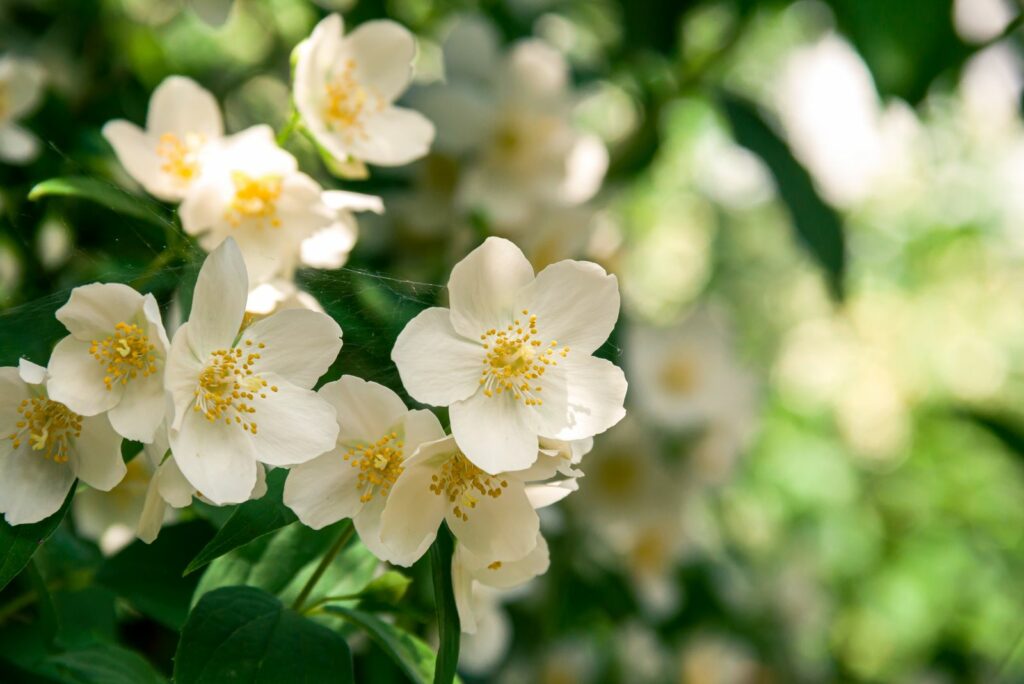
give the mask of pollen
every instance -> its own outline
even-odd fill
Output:
[[[384,101],[366,89],[355,77],[356,61],[348,58],[341,67],[325,85],[323,116],[329,130],[342,133],[349,137],[357,135],[363,138],[367,137],[362,125],[362,118],[365,111],[380,111],[384,106]]]
[[[174,180],[183,185],[187,185],[197,177],[200,171],[199,153],[205,142],[205,136],[198,133],[186,133],[183,138],[173,133],[163,133],[159,140],[156,150],[158,156],[162,157],[164,161],[161,166],[162,171],[172,176]]]
[[[469,520],[469,510],[476,508],[482,497],[498,498],[508,485],[507,481],[488,474],[469,461],[460,451],[441,465],[440,473],[432,476],[429,489],[437,495],[446,497],[452,506],[452,510],[456,517],[464,521]]]
[[[269,384],[257,375],[254,368],[261,355],[257,352],[245,352],[241,347],[213,351],[210,359],[199,375],[199,385],[195,391],[194,411],[205,415],[210,422],[223,421],[227,426],[236,425],[253,434],[257,434],[258,426],[252,417],[257,411],[256,402],[267,398],[267,391],[277,392],[278,388]]]
[[[404,469],[402,465],[404,443],[395,431],[385,435],[372,444],[359,444],[345,453],[343,458],[360,471],[357,480],[356,486],[362,493],[359,499],[364,503],[369,502],[376,495],[385,498],[393,485]]]
[[[482,362],[484,367],[479,382],[486,397],[508,393],[528,406],[541,406],[543,402],[539,395],[542,391],[542,378],[548,367],[557,366],[559,358],[565,358],[570,351],[569,347],[560,346],[556,339],[546,343],[539,338],[537,326],[537,316],[524,308],[521,319],[516,319],[503,330],[492,328],[480,335],[480,341],[487,354]]]
[[[102,340],[91,340],[90,354],[99,362],[106,367],[103,381],[108,391],[116,384],[126,385],[141,374],[144,378],[157,372],[155,350],[155,346],[149,342],[148,337],[138,325],[122,322],[116,324],[114,333]]]
[[[237,170],[232,172],[231,178],[236,191],[224,216],[233,227],[238,227],[245,220],[255,221],[260,228],[265,222],[272,228],[280,228],[281,221],[277,213],[277,202],[283,190],[283,179],[277,175],[267,175],[256,178]]]
[[[40,452],[43,457],[58,463],[66,463],[74,440],[81,435],[82,417],[68,409],[65,405],[42,396],[21,401],[17,410],[21,417],[16,423],[16,430],[6,436],[12,441],[12,445],[16,450],[27,439],[33,451]]]

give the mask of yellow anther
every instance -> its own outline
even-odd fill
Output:
[[[126,384],[141,373],[144,378],[157,372],[155,346],[149,342],[148,337],[138,325],[122,322],[116,324],[114,333],[101,341],[93,340],[90,346],[90,353],[102,364],[106,366],[106,373],[103,380],[107,390],[111,390],[115,383]]]
[[[232,171],[231,178],[236,191],[224,218],[233,226],[237,227],[247,220],[253,220],[257,227],[263,227],[264,221],[272,228],[281,227],[281,221],[277,214],[276,204],[282,192],[283,180],[279,175],[267,175],[255,178],[241,171]]]
[[[38,397],[21,401],[17,410],[23,419],[16,422],[16,431],[7,435],[15,449],[20,447],[27,432],[28,443],[33,451],[42,452],[43,457],[58,463],[64,463],[68,461],[73,440],[80,436],[82,417],[71,411],[62,404],[43,397]]]
[[[258,391],[268,384],[255,373],[254,365],[261,355],[254,352],[245,352],[240,348],[216,350],[212,353],[208,362],[199,375],[199,384],[194,393],[196,398],[194,410],[203,413],[211,423],[223,419],[226,425],[240,425],[242,429],[256,435],[258,426],[255,421],[240,417],[256,413],[255,401],[267,397]]]
[[[156,150],[157,154],[165,160],[160,169],[170,175],[179,185],[186,185],[197,177],[200,170],[199,153],[205,142],[205,136],[197,133],[187,133],[183,139],[172,133],[167,132],[160,137]]]
[[[557,365],[555,354],[565,359],[569,351],[568,347],[559,349],[558,342],[553,340],[545,348],[538,338],[537,315],[531,315],[526,308],[521,313],[528,318],[525,328],[520,320],[516,320],[504,330],[498,331],[492,328],[481,335],[482,345],[487,352],[483,363],[484,367],[480,380],[485,397],[491,397],[508,392],[528,406],[540,406],[544,402],[535,394],[541,390],[540,384],[531,384],[529,380],[538,380],[544,373],[547,366]]]
[[[438,474],[433,475],[429,489],[436,494],[445,496],[452,507],[453,514],[465,522],[469,519],[469,510],[476,507],[481,497],[486,496],[497,499],[508,485],[507,480],[501,480],[485,472],[473,464],[460,452],[456,452],[453,456],[443,463]]]
[[[365,503],[369,501],[376,495],[386,497],[394,483],[403,471],[403,443],[396,432],[390,432],[371,444],[359,444],[347,451],[342,457],[360,470],[355,487],[361,492],[360,500]]]
[[[336,71],[324,86],[325,91],[323,115],[327,128],[333,132],[340,133],[347,138],[359,137],[367,138],[362,122],[365,111],[381,111],[387,103],[363,86],[355,77],[356,61],[350,58],[345,61],[340,70]]]

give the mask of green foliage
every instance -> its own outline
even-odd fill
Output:
[[[80,649],[67,651],[53,656],[47,660],[42,670],[50,670],[58,681],[68,684],[153,684],[166,683],[166,679],[158,674],[144,658],[133,651],[111,644],[95,644]]]
[[[273,683],[294,681],[313,682],[353,682],[352,660],[347,644],[342,636],[289,610],[277,599],[264,591],[250,587],[228,587],[213,591],[202,598],[192,611],[183,629],[175,658],[174,679],[176,684]]]
[[[14,577],[22,571],[42,544],[54,531],[64,518],[70,506],[75,485],[59,510],[49,517],[37,523],[30,525],[11,526],[5,520],[0,520],[0,589],[6,587]]]
[[[94,202],[124,216],[142,220],[162,228],[174,225],[164,208],[151,200],[127,192],[113,183],[86,176],[74,176],[48,179],[34,186],[28,194],[28,199],[34,201],[53,196],[74,197]]]
[[[452,576],[452,556],[454,552],[454,539],[446,524],[443,524],[429,553],[432,575],[439,636],[441,642],[438,650],[437,663],[433,680],[434,684],[449,684],[454,680],[460,646],[460,622],[453,591]]]

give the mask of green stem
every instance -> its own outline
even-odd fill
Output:
[[[298,111],[293,109],[290,117],[283,128],[278,134],[276,138],[277,145],[283,147],[298,126],[300,121],[300,117]]]
[[[458,662],[461,632],[457,609],[455,602],[452,581],[451,566],[454,549],[454,540],[446,525],[442,526],[434,543],[430,548],[430,557],[440,642],[436,662],[433,684],[451,684],[454,680]]]
[[[297,612],[301,612],[304,604],[315,587],[334,559],[345,546],[354,534],[354,528],[350,520],[347,525],[344,527],[335,543],[327,552],[309,579],[292,605],[292,609]]]

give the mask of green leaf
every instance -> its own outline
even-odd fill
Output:
[[[74,493],[74,484],[60,509],[49,517],[37,523],[27,525],[11,526],[0,517],[0,589],[4,588],[8,583],[24,569],[40,546],[54,531],[65,517]]]
[[[809,174],[794,157],[785,141],[767,125],[753,104],[734,95],[723,95],[722,103],[737,142],[759,156],[765,163],[774,177],[781,198],[789,210],[798,237],[824,271],[833,294],[838,299],[842,299],[846,254],[842,222],[837,212],[824,202],[818,194]]]
[[[215,559],[254,540],[277,530],[296,521],[297,517],[282,501],[284,484],[287,474],[287,469],[277,469],[267,474],[267,483],[268,491],[264,497],[241,504],[214,537],[187,566],[185,574],[189,574],[203,567]]]
[[[414,684],[430,684],[434,679],[436,656],[430,647],[418,638],[380,620],[371,614],[360,610],[343,606],[332,605],[324,608],[324,612],[339,616],[361,629],[398,665]]]
[[[458,662],[461,633],[460,623],[454,596],[451,567],[454,550],[454,539],[446,525],[442,525],[435,541],[430,549],[430,558],[440,641],[437,658],[437,664],[434,674],[433,684],[449,684],[454,681]]]
[[[61,681],[70,684],[166,684],[166,679],[158,674],[146,659],[133,651],[111,644],[94,644],[84,648],[52,656],[45,661],[41,670],[51,673]]]
[[[82,198],[101,205],[117,213],[146,221],[162,228],[173,225],[161,206],[149,200],[127,192],[112,183],[94,178],[81,176],[51,178],[35,185],[28,194],[28,198],[34,201],[51,196],[61,196]]]
[[[206,594],[195,607],[183,629],[175,658],[174,677],[175,684],[196,684],[304,682],[354,682],[351,655],[346,642],[340,635],[285,608],[279,600],[263,591],[249,587],[227,587]]]
[[[184,577],[183,572],[187,559],[193,557],[212,536],[212,528],[204,520],[194,520],[164,528],[156,541],[149,545],[137,540],[106,562],[97,573],[96,581],[132,604],[137,610],[174,629],[180,629],[187,617],[189,603],[198,582],[198,577]]]
[[[393,570],[389,570],[378,577],[370,581],[358,594],[364,608],[367,604],[380,605],[393,605],[398,603],[404,596],[412,580],[404,574]]]

